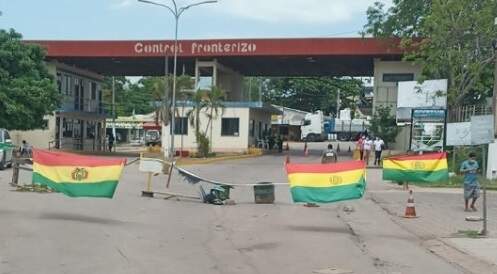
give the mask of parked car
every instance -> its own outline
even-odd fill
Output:
[[[148,146],[152,145],[153,146],[162,144],[161,143],[161,135],[159,130],[149,130],[145,131],[145,145]]]
[[[15,148],[15,147],[12,143],[12,141],[10,135],[6,129],[0,129],[0,170],[4,170],[6,166],[10,167],[12,166],[12,162],[13,152]]]

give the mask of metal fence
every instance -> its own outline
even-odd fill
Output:
[[[450,109],[449,109],[447,118],[447,122],[451,123],[452,122],[468,122],[471,120],[471,116],[478,115],[487,115],[492,114],[492,107],[483,105],[469,105],[465,106],[462,106]]]

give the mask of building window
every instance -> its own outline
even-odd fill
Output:
[[[383,75],[383,82],[394,82],[409,81],[413,81],[414,79],[414,74],[412,73],[386,73],[384,74]]]
[[[62,73],[58,73],[56,74],[57,78],[56,76],[57,80],[57,88],[60,94],[61,93],[62,95],[62,84],[63,78],[61,74]]]
[[[177,135],[188,135],[188,118],[186,117],[176,117],[175,120],[175,126],[174,134]]]
[[[97,98],[97,84],[95,82],[91,82],[91,98],[92,100],[96,100]]]
[[[222,118],[222,122],[221,135],[224,136],[239,136],[239,118]]]
[[[250,120],[250,132],[249,130],[250,137],[254,137],[255,135],[255,120]]]
[[[87,121],[86,124],[86,138],[91,139],[95,139],[95,128],[96,122],[92,121]]]
[[[72,119],[69,119],[63,118],[63,131],[62,136],[65,137],[72,137],[73,135],[73,123]]]
[[[64,93],[66,95],[72,95],[71,88],[71,77],[68,75],[64,75],[65,88]]]

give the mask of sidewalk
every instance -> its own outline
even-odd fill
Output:
[[[497,191],[487,191],[488,219],[488,226],[489,236],[485,238],[471,238],[466,234],[471,231],[481,231],[483,222],[469,222],[464,219],[469,216],[482,217],[482,197],[477,202],[478,212],[464,212],[464,203],[461,189],[449,189],[425,188],[414,186],[410,186],[414,193],[416,212],[419,218],[413,219],[406,219],[401,217],[404,213],[408,196],[407,192],[402,190],[402,186],[382,181],[382,169],[368,169],[368,197],[372,200],[391,216],[398,224],[424,241],[439,240],[463,253],[464,253],[495,267],[497,272],[497,230],[497,221],[495,217],[497,213]]]

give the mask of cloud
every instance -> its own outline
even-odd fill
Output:
[[[335,23],[346,22],[353,19],[358,16],[363,17],[368,7],[378,0],[220,0],[215,9],[219,9],[224,13],[233,15],[252,20],[279,23],[289,22],[300,23],[314,23],[318,24],[327,23]],[[392,0],[382,0],[387,6],[391,5]]]
[[[134,0],[114,0],[112,4],[111,5],[112,8],[116,9],[120,9],[127,8],[133,5],[138,1]]]

